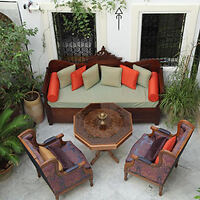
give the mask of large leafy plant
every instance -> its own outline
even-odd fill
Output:
[[[15,105],[20,103],[24,97],[25,93],[29,91],[34,87],[39,88],[40,82],[40,77],[38,76],[34,78],[33,73],[30,67],[31,62],[29,57],[33,51],[26,48],[29,43],[29,37],[33,36],[37,33],[37,29],[27,29],[25,24],[18,26],[11,22],[7,20],[0,20],[0,44],[1,42],[0,49],[0,75],[1,73],[0,82],[0,110],[11,105]]]
[[[184,119],[188,120],[194,123],[195,123],[199,112],[200,100],[200,88],[196,78],[193,78],[193,76],[189,74],[189,70],[188,68],[190,61],[192,53],[190,55],[182,58],[182,60],[173,74],[170,76],[169,81],[165,89],[165,93],[162,96],[162,100],[160,106],[161,108],[167,116],[167,123],[172,126],[178,123],[179,120]]]
[[[20,132],[33,125],[28,116],[24,115],[20,115],[16,117],[13,119],[11,119],[12,113],[13,115],[13,110],[9,109],[5,109],[0,115],[0,164],[1,162],[2,161],[6,161],[12,163],[15,165],[17,165],[19,161],[18,153],[19,154],[23,153],[23,149],[22,145],[18,139],[17,136]]]

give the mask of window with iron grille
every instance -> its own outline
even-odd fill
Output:
[[[177,65],[180,52],[181,48],[186,15],[185,13],[181,13],[179,14],[143,14],[142,17],[142,27],[141,42],[141,46],[140,59],[145,59],[154,58],[159,59],[162,65],[167,66],[175,66]]]
[[[95,18],[95,14],[90,15],[88,16],[89,20],[90,27],[92,31],[89,37],[85,37],[77,34],[73,32],[66,30],[65,26],[64,25],[64,17],[68,20],[72,20],[73,14],[71,13],[52,13],[53,18],[54,28],[56,40],[57,50],[59,60],[60,59],[69,61],[75,63],[79,63],[84,62],[87,58],[87,57],[95,54],[96,52],[96,29]]]

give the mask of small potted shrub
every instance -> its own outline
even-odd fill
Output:
[[[34,87],[38,92],[41,87],[41,76],[35,75],[32,71],[31,67],[30,55],[32,54],[32,50],[27,49],[27,45],[30,43],[29,38],[36,35],[38,29],[27,29],[25,23],[19,26],[7,20],[0,20],[0,40],[1,44],[0,57],[0,75],[1,73],[0,82],[0,110],[3,110],[8,107],[16,108],[20,106],[22,111],[22,104],[27,92],[31,91]]]

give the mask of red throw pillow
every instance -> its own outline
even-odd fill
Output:
[[[132,89],[136,89],[136,85],[139,74],[139,72],[126,66],[122,65],[119,66],[122,68],[122,74],[121,83]]]
[[[56,102],[58,98],[59,94],[59,80],[57,74],[57,72],[52,72],[50,79],[49,87],[48,89],[48,93],[47,97],[48,101],[52,102]]]
[[[82,74],[85,70],[86,72],[86,66],[84,66],[75,71],[71,73],[71,77],[72,91],[77,89],[81,87],[83,85],[83,81]]]
[[[150,101],[154,102],[159,100],[159,96],[158,85],[158,76],[157,72],[152,72],[151,75],[151,77],[149,81],[148,93],[148,97],[149,101]]]
[[[176,142],[176,136],[175,136],[171,138],[165,143],[165,144],[162,149],[163,150],[173,151],[172,150]],[[158,155],[155,161],[155,164],[158,164],[159,162],[159,157]]]

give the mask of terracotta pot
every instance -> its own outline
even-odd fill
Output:
[[[26,114],[27,114],[32,118],[34,122],[38,123],[37,124],[43,121],[44,117],[43,107],[42,102],[40,96],[41,95],[37,92],[35,91],[31,91],[27,93],[26,93],[24,101],[24,107]],[[31,100],[27,98],[29,97],[29,96],[33,96],[36,97]]]
[[[1,181],[7,179],[10,175],[14,166],[13,164],[10,164],[8,168],[3,170],[0,170],[0,179]]]

